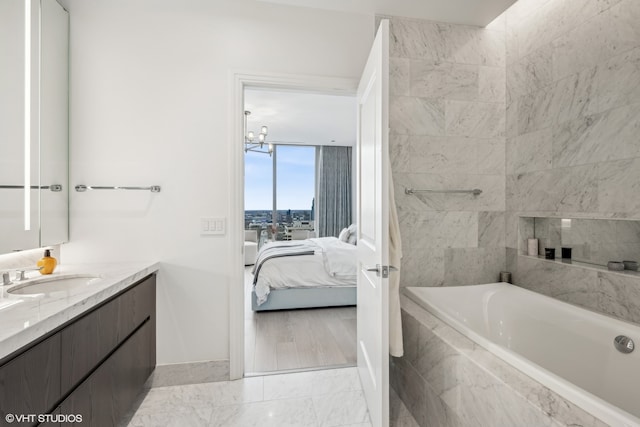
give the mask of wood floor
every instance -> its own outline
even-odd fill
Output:
[[[276,371],[355,365],[357,360],[356,347],[356,307],[321,308],[315,309],[285,310],[266,312],[254,312],[250,309],[251,275],[250,268],[246,268],[245,276],[245,373],[260,373]]]

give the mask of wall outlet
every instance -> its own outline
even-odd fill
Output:
[[[201,235],[226,235],[226,218],[222,218],[202,217],[200,220],[200,229]]]

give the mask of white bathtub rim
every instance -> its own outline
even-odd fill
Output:
[[[529,360],[519,354],[488,339],[472,330],[447,313],[440,310],[421,298],[414,290],[425,289],[420,287],[406,287],[403,292],[415,303],[460,333],[525,374],[571,402],[596,418],[612,426],[636,427],[640,426],[640,419],[632,414],[579,387]],[[515,286],[507,283],[493,283],[484,285],[468,285],[472,286],[484,286],[501,284],[511,287]],[[575,309],[582,310],[567,303],[546,297]],[[537,295],[537,293],[518,287],[520,290]]]

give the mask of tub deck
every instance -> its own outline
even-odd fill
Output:
[[[589,311],[509,284],[494,283],[485,285],[433,288],[404,288],[403,311],[409,306],[415,318],[417,305],[456,331],[558,395],[583,409],[590,414],[610,425],[640,425],[640,403],[637,390],[640,383],[640,351],[629,354],[621,354],[613,347],[613,339],[618,335],[628,335],[640,344],[640,326]],[[423,322],[431,317],[422,315]]]

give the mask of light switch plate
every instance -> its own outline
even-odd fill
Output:
[[[202,217],[200,220],[200,229],[201,235],[226,235],[226,218]]]

